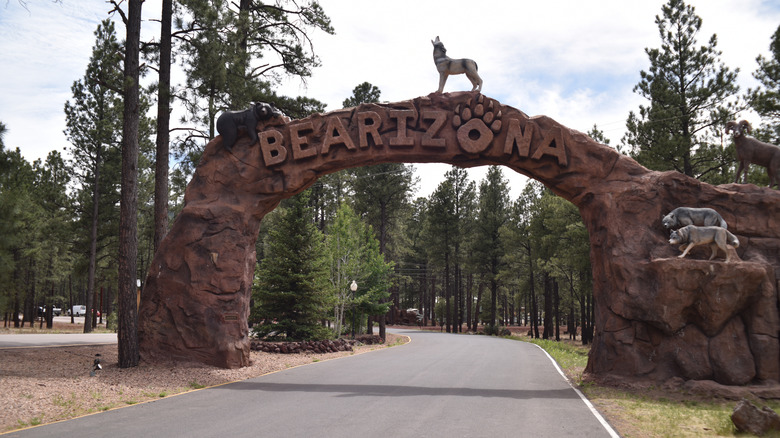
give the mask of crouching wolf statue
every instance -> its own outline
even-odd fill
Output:
[[[261,120],[266,120],[276,116],[282,116],[281,112],[269,104],[261,102],[252,105],[249,109],[242,111],[228,111],[221,114],[217,120],[216,127],[218,132],[222,137],[222,144],[227,151],[231,151],[238,137],[238,132],[240,128],[246,130],[249,137],[253,144],[258,141],[258,135],[256,129],[257,123]]]
[[[431,41],[433,45],[433,56],[436,67],[439,74],[439,85],[437,93],[442,93],[444,86],[449,75],[465,74],[473,86],[472,91],[481,91],[481,87],[483,82],[477,72],[478,68],[476,62],[470,59],[452,59],[446,55],[446,49],[437,35],[436,39]]]
[[[726,262],[730,262],[730,254],[727,248],[730,246],[734,248],[739,247],[739,240],[731,233],[724,228],[716,226],[708,226],[700,227],[693,225],[688,225],[676,231],[672,231],[669,241],[671,245],[681,245],[680,250],[684,250],[682,254],[677,257],[681,258],[685,257],[694,246],[710,244],[712,252],[708,260],[712,260],[717,254],[718,248],[726,253]]]
[[[677,207],[662,219],[663,226],[668,229],[676,229],[680,227],[688,225],[707,226],[715,226],[727,229],[726,221],[714,210],[710,208]]]

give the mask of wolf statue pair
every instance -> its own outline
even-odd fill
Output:
[[[712,251],[709,261],[717,255],[718,249],[722,250],[726,255],[726,262],[730,261],[729,245],[734,248],[739,247],[739,240],[727,230],[727,223],[714,209],[706,208],[678,207],[663,218],[662,222],[665,228],[673,230],[670,236],[669,243],[673,245],[681,245],[680,250],[684,252],[678,258],[684,258],[692,248],[699,245],[710,245]]]

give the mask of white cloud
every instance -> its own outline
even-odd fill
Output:
[[[451,56],[472,58],[478,62],[485,94],[531,115],[546,115],[569,127],[587,132],[595,122],[615,146],[621,139],[627,114],[645,102],[631,90],[639,80],[639,70],[649,68],[645,48],[661,46],[654,18],[660,14],[664,0],[607,0],[587,3],[580,0],[516,1],[421,1],[417,0],[367,1],[321,0],[322,8],[331,17],[336,36],[317,32],[310,35],[323,65],[316,69],[304,88],[297,78],[285,82],[279,92],[290,95],[305,95],[327,103],[329,110],[338,110],[357,84],[367,81],[380,88],[382,101],[402,101],[434,92],[439,82],[432,59],[431,39],[440,36]],[[29,13],[12,0],[0,12],[0,51],[3,55],[3,67],[0,71],[0,119],[9,129],[5,144],[20,148],[27,159],[44,158],[48,151],[65,145],[63,105],[70,96],[70,85],[84,74],[94,39],[93,32],[110,7],[102,0],[63,0],[62,4],[41,0],[28,2]],[[731,68],[741,68],[738,81],[743,91],[758,84],[752,77],[758,54],[768,55],[769,40],[780,22],[780,6],[774,1],[689,0],[704,23],[697,40],[701,46],[716,32],[723,62]],[[420,194],[430,194],[449,165],[416,165],[421,174],[438,175],[426,178]],[[145,34],[150,38],[157,33],[157,22],[151,21],[159,12],[159,1],[144,2]],[[449,78],[445,91],[471,89],[470,83],[462,76]],[[477,168],[470,173],[477,181],[485,172]],[[117,24],[118,38],[123,39],[124,29],[121,23]]]

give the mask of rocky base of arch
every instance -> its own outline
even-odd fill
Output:
[[[596,331],[586,372],[598,380],[609,378],[647,380],[660,384],[676,378],[691,382],[710,381],[723,385],[777,384],[780,380],[780,317],[778,296],[780,267],[780,192],[751,185],[732,184],[712,186],[673,172],[652,172],[614,189],[603,196],[596,196],[589,202],[600,208],[580,208],[590,233],[596,309]],[[662,216],[678,206],[712,207],[721,214],[740,241],[740,247],[732,251],[732,262],[726,262],[723,253],[710,262],[710,247],[697,247],[681,260],[679,249],[668,244],[668,233],[659,221]]]
[[[626,296],[607,305],[607,314],[592,351],[594,355],[602,354],[607,357],[592,357],[586,371],[598,375],[615,374],[664,382],[673,377],[680,377],[686,380],[710,380],[726,385],[744,385],[756,382],[777,382],[780,378],[780,347],[777,330],[780,325],[777,308],[776,284],[772,267],[766,264],[749,262],[726,263],[672,258],[650,261],[631,272],[637,275],[630,283]]]

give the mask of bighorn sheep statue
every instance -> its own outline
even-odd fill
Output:
[[[744,176],[743,183],[747,183],[747,174],[751,163],[766,167],[769,178],[769,188],[780,183],[780,147],[768,143],[762,142],[754,138],[746,137],[752,128],[748,121],[743,120],[738,123],[734,121],[727,122],[725,133],[727,134],[733,130],[734,132],[734,140],[737,156],[739,162],[738,169],[736,173],[735,184],[739,181],[740,174],[744,171]]]

